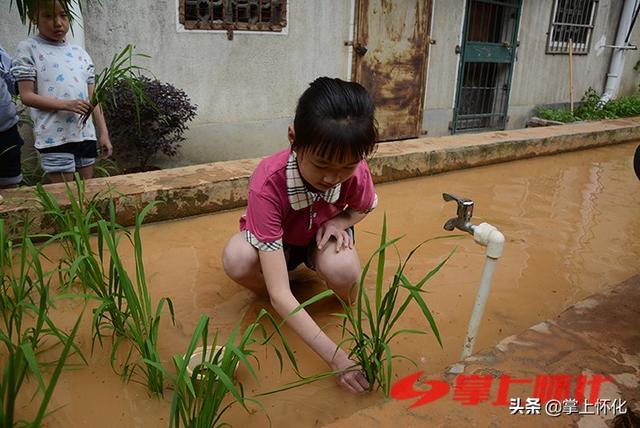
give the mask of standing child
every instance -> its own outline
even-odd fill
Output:
[[[230,239],[223,252],[223,265],[226,273],[236,282],[257,293],[267,293],[274,309],[284,318],[300,305],[290,289],[288,272],[303,262],[315,270],[333,291],[346,301],[354,301],[360,273],[359,259],[354,247],[353,226],[377,206],[377,197],[365,158],[374,150],[377,137],[373,104],[366,90],[357,83],[322,77],[311,83],[298,102],[293,127],[289,126],[288,135],[291,147],[262,160],[250,179],[246,212],[240,219],[240,232]],[[348,391],[361,392],[369,387],[367,379],[349,358],[318,326],[305,310],[301,310],[286,320],[290,327],[338,374],[338,382]]]
[[[21,166],[21,148],[23,144],[23,140],[18,132],[18,117],[16,107],[11,97],[16,94],[16,86],[15,81],[10,73],[11,58],[4,49],[0,45],[0,146],[0,188],[14,187],[22,181]]]
[[[97,157],[96,132],[93,121],[88,120],[84,126],[79,124],[81,117],[93,110],[89,100],[94,90],[94,66],[90,57],[81,47],[69,44],[65,39],[70,25],[69,18],[58,0],[36,0],[30,16],[39,33],[19,43],[11,71],[17,80],[22,103],[31,108],[30,115],[34,123],[35,147],[39,153],[42,168],[53,182],[73,180],[73,173],[77,171],[83,179],[93,177],[93,166]],[[97,105],[92,112],[97,127],[99,144],[105,158],[111,154],[112,148],[103,114]]]

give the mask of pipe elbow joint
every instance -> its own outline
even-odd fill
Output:
[[[502,256],[505,240],[504,235],[493,226],[487,223],[482,223],[474,228],[474,240],[481,245],[487,247],[486,256],[496,259]]]

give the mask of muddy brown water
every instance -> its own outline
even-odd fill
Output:
[[[499,228],[506,237],[505,251],[496,268],[491,292],[475,347],[478,351],[554,315],[581,299],[638,273],[640,256],[640,184],[633,173],[631,159],[637,142],[471,169],[377,186],[380,206],[356,228],[357,249],[363,261],[376,248],[384,212],[388,218],[389,236],[405,235],[398,245],[401,256],[426,238],[447,234],[441,227],[447,219],[455,215],[456,205],[442,201],[442,192],[448,192],[475,200],[474,223],[487,222]],[[227,238],[236,231],[241,210],[144,226],[142,234],[147,274],[154,299],[164,296],[173,299],[177,323],[172,327],[166,315],[161,328],[160,352],[167,364],[173,354],[184,352],[201,313],[209,315],[222,337],[226,337],[236,323],[249,324],[263,306],[273,312],[268,303],[230,281],[222,270],[220,255]],[[394,352],[413,358],[421,371],[437,372],[458,359],[485,258],[483,249],[469,236],[460,239],[437,241],[422,248],[409,265],[407,273],[412,280],[427,272],[455,246],[457,251],[440,273],[429,282],[426,298],[439,326],[444,345],[441,349],[432,334],[421,336],[402,336],[392,343]],[[46,419],[49,427],[159,427],[168,425],[171,391],[167,389],[164,399],[151,398],[142,384],[124,384],[109,366],[109,345],[89,356],[89,364],[63,373],[49,409],[60,408]],[[222,418],[235,427],[268,427],[267,414],[273,427],[318,427],[384,401],[380,392],[356,396],[343,391],[330,379],[259,399],[265,409],[248,414],[236,404]],[[249,395],[275,388],[297,378],[288,368],[281,373],[273,352],[258,351],[260,383],[256,383],[242,367],[237,374]],[[308,375],[326,370],[324,363],[285,327],[303,372]],[[331,313],[340,309],[335,301],[327,300],[310,307],[310,313],[336,340],[340,336]],[[301,270],[295,273],[294,290],[301,301],[324,289],[312,272]],[[64,326],[71,327],[80,307],[74,303],[59,303],[54,318]],[[406,313],[399,328],[428,328],[415,307]],[[86,321],[78,340],[88,356],[90,347],[90,326]],[[394,365],[396,379],[417,370],[401,360]]]

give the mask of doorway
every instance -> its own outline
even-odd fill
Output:
[[[431,16],[431,0],[356,0],[356,34],[354,42],[354,63],[352,79],[367,88],[376,106],[376,117],[379,129],[379,141],[384,141],[413,138],[421,134],[422,118],[425,90],[425,78],[428,53]]]
[[[508,105],[513,69],[516,58],[517,36],[522,0],[467,0],[462,46],[457,50],[461,56],[452,125],[452,133],[485,131],[505,129],[508,118]]]

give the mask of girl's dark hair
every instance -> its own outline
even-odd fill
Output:
[[[375,107],[369,95],[364,87],[357,83],[344,81],[337,78],[320,77],[311,83],[309,87],[301,96],[298,102],[294,122],[295,139],[291,147],[296,151],[310,149],[313,153],[325,158],[340,161],[365,158],[373,152],[378,137],[376,122],[374,117]]]
[[[68,14],[69,20],[71,21],[73,17],[69,13],[70,3],[69,5],[69,0],[32,0],[26,3],[27,7],[27,15],[31,21],[35,22],[38,18],[41,9],[49,9],[52,13],[55,5],[55,1],[58,1],[61,6]]]

